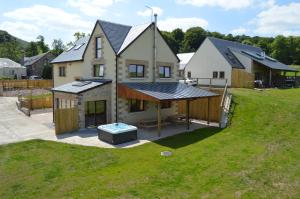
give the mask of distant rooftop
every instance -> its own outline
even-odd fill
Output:
[[[262,49],[258,47],[248,45],[237,42],[230,41],[216,38],[212,37],[208,37],[208,38],[223,56],[233,68],[245,69],[243,68],[245,68],[239,59],[237,58],[236,53],[240,54],[249,58],[256,62],[257,62],[269,68],[274,69],[288,71],[298,71],[266,55]]]
[[[0,68],[7,68],[5,67],[10,68],[23,68],[25,67],[20,65],[20,64],[13,61],[7,58],[0,58]]]
[[[177,55],[180,60],[179,70],[184,70],[184,69],[186,65],[191,59],[195,53],[193,52],[189,53],[181,53],[177,54]]]

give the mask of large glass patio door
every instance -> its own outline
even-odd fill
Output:
[[[106,101],[104,100],[100,101],[91,101],[85,102],[85,126],[88,127],[94,127],[102,124],[106,124],[107,123],[106,118]]]

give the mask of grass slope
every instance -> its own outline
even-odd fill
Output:
[[[191,133],[179,135],[130,149],[103,149],[43,141],[31,141],[3,146],[0,147],[0,198],[161,198],[281,198],[297,198],[300,194],[300,131],[300,99],[300,89],[258,91],[242,89],[236,89],[234,93],[234,114],[232,118],[231,126],[224,130],[214,129],[202,129]],[[170,150],[174,152],[173,156],[167,158],[159,156],[162,150]]]

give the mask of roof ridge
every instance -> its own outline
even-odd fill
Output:
[[[237,44],[250,47],[255,48],[262,50],[260,47],[255,46],[247,44],[244,44],[237,41],[233,41],[219,38],[210,36],[206,37],[209,39],[214,39],[223,41]]]
[[[101,22],[103,22],[112,24],[117,25],[128,27],[132,27],[132,26],[124,24],[113,22],[99,19],[96,21]]]

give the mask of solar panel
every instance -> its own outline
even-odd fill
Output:
[[[74,48],[74,50],[77,50],[81,48],[85,43],[81,43],[83,44],[76,45]]]
[[[269,61],[277,62],[277,60],[268,56],[266,56],[266,59],[271,60]]]
[[[76,46],[72,46],[70,47],[65,51],[67,52],[74,48]]]
[[[263,57],[255,53],[254,53],[247,51],[242,51],[243,53],[248,55],[252,57],[257,59],[261,60],[265,59]]]
[[[83,81],[81,82],[76,82],[71,85],[74,86],[80,87],[85,86],[93,82],[87,81]]]

